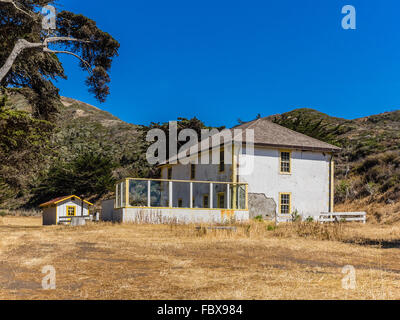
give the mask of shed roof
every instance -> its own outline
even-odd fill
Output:
[[[67,200],[71,198],[75,198],[81,200],[82,200],[81,198],[75,195],[70,195],[68,196],[58,197],[44,203],[39,206],[40,207],[45,207],[55,205],[66,200]],[[93,204],[85,200],[82,201],[88,204],[92,206]]]
[[[260,118],[231,128],[232,136],[234,141],[239,141],[246,142],[246,129],[250,129],[254,130],[254,146],[262,146],[280,148],[297,149],[307,151],[315,151],[336,153],[341,151],[341,148],[308,136],[277,124],[265,118]],[[186,156],[189,148],[187,148],[159,165],[163,165]],[[212,137],[208,137],[209,141],[208,145],[212,148],[220,146],[221,144],[218,139],[217,145]],[[235,135],[234,129],[242,129],[242,136],[240,140],[240,135]],[[201,147],[203,143],[199,142],[197,147],[200,152],[205,151],[205,149]],[[217,134],[223,136],[222,132]]]

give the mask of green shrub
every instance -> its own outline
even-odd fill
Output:
[[[0,217],[3,217],[7,215],[7,212],[3,211],[0,211]]]
[[[298,222],[300,221],[301,223],[301,214],[300,216],[297,210],[294,210],[292,214],[291,213],[292,219],[292,221],[294,222]]]
[[[264,220],[262,216],[263,215],[259,215],[255,217],[254,216],[254,220],[259,222],[263,222]]]

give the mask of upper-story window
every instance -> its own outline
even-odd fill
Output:
[[[219,172],[224,172],[225,170],[225,156],[224,149],[221,149],[220,152],[220,157],[219,168]]]
[[[287,174],[291,173],[291,152],[289,151],[280,151],[280,173]]]
[[[170,166],[167,171],[167,179],[170,180],[172,179],[172,169]]]
[[[195,179],[196,173],[196,169],[195,164],[191,164],[190,171],[190,179],[193,180]]]

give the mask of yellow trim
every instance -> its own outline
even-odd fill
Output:
[[[209,200],[210,200],[209,198],[209,194],[203,194],[203,208],[209,208],[210,203]],[[207,205],[205,204],[205,200],[207,197]]]
[[[330,207],[330,212],[334,212],[334,170],[335,168],[333,156],[332,157],[330,161],[330,204],[329,209]]]
[[[125,205],[126,207],[129,203],[129,179],[126,179],[125,182]]]
[[[114,208],[117,209],[151,209],[149,210],[156,209],[170,209],[177,210],[175,209],[188,210],[226,210],[228,209],[220,208],[189,208],[181,207],[183,208],[175,207],[136,207],[128,206],[130,207],[122,208]],[[238,211],[249,211],[246,209],[234,209],[236,210],[231,209],[229,210]]]
[[[142,178],[126,178],[117,182],[117,184],[124,181],[126,179],[130,180],[143,181],[148,181],[148,180],[152,181],[169,182],[169,181],[174,182],[186,182],[203,183],[207,184],[211,183],[216,184],[229,184],[236,185],[234,184],[242,185],[246,185],[249,183],[244,183],[236,182],[238,183],[219,181],[212,181],[188,180],[181,180],[172,179],[170,180],[166,179],[162,179]]]
[[[280,192],[279,195],[279,213],[282,214],[282,201],[281,196],[284,195],[289,195],[289,214],[293,213],[292,212],[292,193],[290,192]]]
[[[225,192],[221,192],[217,193],[217,206],[218,208],[216,209],[227,209],[223,207],[225,206]],[[220,207],[220,199],[222,195],[224,198],[224,202],[222,207]]]
[[[57,204],[64,201],[74,197],[82,201],[82,200],[80,197],[73,195],[71,196],[70,196],[61,200],[54,202],[54,204]],[[84,202],[92,206],[93,204],[85,200],[83,200],[83,202]]]
[[[43,204],[38,207],[42,208],[46,208],[56,206],[57,204],[72,198],[76,198],[82,201],[81,198],[75,195],[72,195],[57,201],[50,204],[44,205]],[[95,205],[85,200],[83,200],[83,202],[87,203],[88,205],[92,206]]]
[[[292,151],[290,150],[284,150],[280,149],[279,152],[279,170],[280,174],[286,174],[290,175],[292,172],[292,160],[291,162],[292,156]],[[282,153],[289,153],[289,172],[286,172],[282,171]]]
[[[66,216],[76,216],[76,206],[67,206],[66,209]],[[74,212],[74,214],[72,215],[69,214],[69,209],[72,208],[73,208]]]
[[[209,183],[217,184],[232,185],[234,186],[239,185],[243,185],[248,191],[248,183],[237,183],[218,181],[207,181],[185,180],[177,180],[159,179],[155,179],[135,178],[126,178],[122,180],[121,180],[116,184],[116,188],[122,182],[127,180],[142,181],[147,181],[168,182],[173,182],[198,183],[211,184]],[[162,209],[169,209],[173,207],[149,207],[145,206],[137,207],[127,205],[125,206],[121,206],[120,203],[117,203],[116,198],[115,203],[115,209],[128,208],[141,208]],[[246,199],[246,211],[248,208],[248,204]],[[200,208],[193,208],[196,209],[202,209]],[[247,195],[247,191],[246,192],[246,196],[248,197]],[[191,208],[186,208],[189,209],[193,209]]]

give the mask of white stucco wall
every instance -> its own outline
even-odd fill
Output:
[[[248,161],[249,157],[253,157],[254,163],[254,169],[252,173],[244,175],[238,172],[240,182],[248,183],[249,186],[248,193],[264,193],[266,197],[274,199],[277,206],[276,210],[279,212],[279,193],[291,193],[291,206],[292,212],[296,210],[305,217],[310,216],[316,216],[323,212],[329,212],[329,197],[330,159],[331,155],[327,153],[295,150],[291,150],[291,174],[280,174],[280,150],[271,148],[255,147],[253,155],[247,155],[244,147],[237,159],[241,163]],[[196,175],[195,180],[208,181],[231,181],[231,165],[225,165],[225,170],[222,174],[218,172],[218,165],[208,165],[198,164],[196,167]],[[183,180],[190,180],[190,165],[177,164],[172,166],[172,179]],[[203,190],[199,190],[196,194],[196,188],[194,189],[195,207],[202,204],[202,194],[210,192],[206,190],[208,186]],[[179,192],[179,197],[183,197],[184,205],[186,208],[189,203],[185,203],[185,199],[189,199],[189,188],[187,185],[184,190]],[[161,173],[163,179],[167,179],[167,173],[168,167],[164,166]],[[214,205],[217,200],[217,192],[226,191],[221,184],[221,190],[214,193]],[[176,206],[178,197],[175,191],[174,198],[174,206]],[[184,193],[185,197],[181,196]]]
[[[329,186],[330,154],[324,154],[321,152],[313,152],[292,150],[291,157],[291,174],[280,174],[280,149],[255,148],[254,155],[241,154],[238,161],[242,161],[249,157],[254,157],[254,170],[252,174],[246,175],[240,175],[240,182],[246,182],[249,186],[249,193],[263,193],[269,198],[273,198],[277,206],[277,212],[279,212],[279,193],[291,193],[292,201],[291,205],[292,211],[296,210],[305,217],[310,216],[316,216],[323,212],[329,211]]]
[[[249,218],[249,214],[247,210],[218,210],[214,209],[210,210],[204,209],[162,209],[140,208],[124,208],[115,210],[115,221],[123,222],[144,223],[182,223],[186,224],[195,223],[221,223],[232,220],[239,222],[247,221]]]

